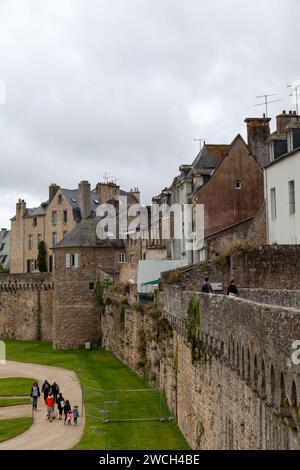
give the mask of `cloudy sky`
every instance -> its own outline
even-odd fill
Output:
[[[21,196],[32,207],[47,199],[49,183],[54,182],[64,187],[76,187],[79,180],[87,179],[93,184],[102,180],[106,172],[114,176],[125,190],[137,185],[141,190],[143,202],[149,202],[152,196],[170,183],[181,163],[191,163],[199,149],[194,137],[205,137],[209,143],[230,143],[239,131],[245,136],[243,118],[262,114],[264,108],[255,108],[256,96],[266,93],[276,93],[283,101],[270,106],[270,115],[274,116],[283,109],[291,109],[293,105],[286,85],[300,78],[300,71],[297,50],[299,35],[300,2],[296,0],[254,0],[247,2],[236,0],[211,0],[207,2],[195,0],[0,0],[0,79],[6,86],[6,103],[0,105],[0,226],[9,226],[9,219],[14,213],[16,200]]]

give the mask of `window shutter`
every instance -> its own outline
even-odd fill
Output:
[[[80,256],[79,254],[75,254],[74,257],[74,267],[77,268],[79,267],[79,256]]]
[[[70,268],[71,266],[71,256],[70,254],[66,254],[66,268]]]

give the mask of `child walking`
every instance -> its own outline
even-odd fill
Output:
[[[71,426],[72,422],[73,414],[71,410],[67,413],[67,425],[70,426]]]
[[[77,423],[79,416],[79,410],[77,405],[75,406],[74,406],[73,410],[72,414],[73,412],[73,419],[74,425],[77,425]]]

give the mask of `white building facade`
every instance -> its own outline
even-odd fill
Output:
[[[265,192],[265,196],[267,207],[267,232],[269,244],[300,244],[300,147],[273,160],[264,170]]]

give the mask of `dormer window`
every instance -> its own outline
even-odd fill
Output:
[[[287,134],[287,150],[288,152],[292,151],[294,147],[293,142],[293,131],[289,131]]]

